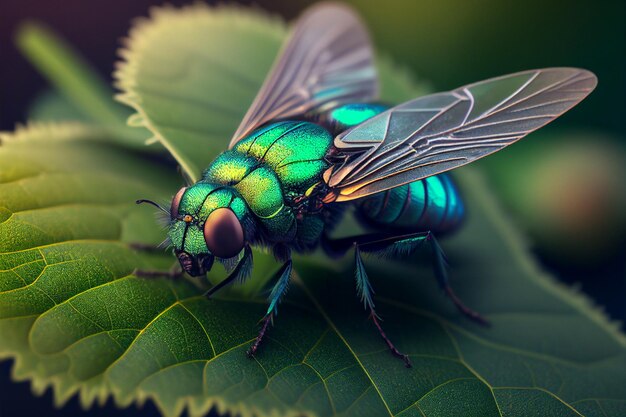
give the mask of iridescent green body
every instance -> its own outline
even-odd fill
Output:
[[[226,207],[233,211],[243,226],[246,242],[271,246],[283,244],[296,250],[310,250],[318,244],[324,230],[336,221],[337,204],[345,207],[345,203],[333,203],[323,206],[318,210],[302,210],[301,201],[306,200],[313,188],[322,182],[322,174],[330,165],[326,158],[332,146],[333,136],[387,109],[383,105],[355,103],[342,106],[312,118],[313,121],[281,121],[259,128],[236,144],[234,148],[221,153],[204,172],[201,180],[186,189],[180,201],[178,215],[192,215],[192,222],[174,221],[169,233],[169,238],[175,249],[193,254],[208,253],[203,233],[204,222],[215,209]],[[356,201],[358,218],[369,226],[400,228],[409,231],[421,230],[448,231],[457,226],[463,217],[463,206],[456,189],[447,175],[437,175]]]
[[[330,166],[324,158],[333,141],[329,132],[321,126],[310,122],[292,121],[282,121],[258,129],[238,143],[235,147],[220,154],[205,171],[201,180],[186,190],[181,200],[178,213],[194,215],[194,222],[187,224],[181,221],[176,221],[177,227],[170,229],[170,239],[175,248],[194,254],[207,252],[202,232],[203,222],[213,210],[222,207],[230,207],[244,227],[245,239],[251,243],[274,244],[281,243],[302,250],[316,246],[324,227],[324,212],[313,213],[297,218],[295,201],[321,180],[321,174]]]

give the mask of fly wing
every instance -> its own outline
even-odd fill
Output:
[[[430,95],[407,102],[378,115],[336,137],[334,143],[336,154],[340,161],[325,172],[324,179],[336,201],[345,201],[359,198],[443,172],[471,162],[501,149],[558,117],[586,97],[596,87],[597,79],[590,71],[572,68],[548,68],[517,73],[472,84],[449,92]]]
[[[311,8],[299,19],[266,80],[231,140],[229,147],[232,148],[241,138],[268,121],[302,114],[314,109],[324,107],[331,107],[343,102],[372,100],[376,97],[378,88],[372,49],[367,31],[353,11],[347,7],[337,4],[323,4]]]

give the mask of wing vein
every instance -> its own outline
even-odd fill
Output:
[[[486,156],[507,146],[556,118],[583,99],[595,86],[595,76],[588,71],[572,68],[549,68],[518,73],[476,83],[445,93],[440,93],[413,100],[379,114],[335,138],[335,146],[344,156],[341,167],[333,166],[324,177],[336,201],[346,201],[366,196],[447,171]],[[385,116],[388,122],[380,123]]]

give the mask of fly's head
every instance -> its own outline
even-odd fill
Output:
[[[247,241],[243,225],[248,215],[247,206],[241,197],[231,188],[208,183],[199,182],[191,186],[181,188],[173,198],[170,210],[171,219],[168,234],[169,239],[174,248],[174,252],[183,270],[191,276],[198,276],[206,274],[212,268],[215,258],[224,259],[233,258],[241,252]]]

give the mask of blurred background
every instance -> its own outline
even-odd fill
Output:
[[[396,1],[354,1],[346,1],[358,10],[369,27],[378,50],[410,69],[417,79],[427,81],[434,90],[448,90],[464,84],[520,70],[551,66],[575,66],[592,70],[599,78],[599,86],[585,101],[554,123],[507,150],[477,163],[484,171],[511,219],[526,236],[528,245],[544,268],[568,285],[576,285],[604,308],[613,320],[626,321],[626,131],[623,126],[626,113],[626,2],[620,0],[599,2],[527,0],[522,2],[504,2],[500,0],[420,2]],[[79,51],[101,76],[110,80],[121,38],[127,34],[132,18],[146,15],[149,8],[162,2],[146,0],[66,0],[62,1],[23,0],[0,2],[0,130],[12,130],[16,123],[24,123],[32,100],[47,90],[47,83],[19,52],[14,43],[15,32],[24,21],[38,21],[53,29]],[[75,399],[62,410],[53,410],[50,392],[42,398],[33,398],[27,383],[14,384],[9,381],[10,363],[5,362],[0,365],[0,416],[19,416],[44,412],[48,415],[76,415],[80,411]],[[289,19],[296,17],[311,1],[257,0],[255,5]],[[157,415],[153,405],[149,404],[140,412],[133,409],[114,412],[119,415]],[[86,415],[110,415],[114,407],[91,410]],[[168,4],[181,5],[189,2],[169,0]]]

